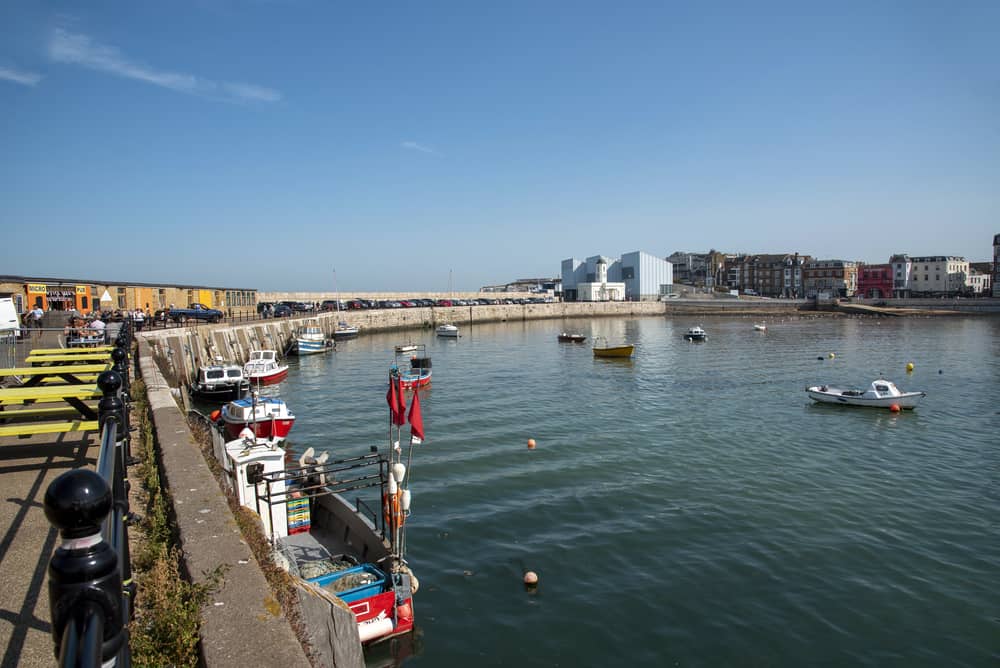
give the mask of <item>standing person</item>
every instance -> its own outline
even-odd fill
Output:
[[[38,335],[41,336],[42,320],[44,316],[44,312],[39,304],[36,303],[35,307],[28,313],[29,324],[34,329],[38,330]]]

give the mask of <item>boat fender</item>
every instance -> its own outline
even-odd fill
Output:
[[[383,636],[391,632],[394,627],[392,620],[387,617],[380,616],[364,622],[360,622],[357,624],[360,641],[363,643]]]
[[[212,411],[209,416],[211,421],[214,422],[218,421],[221,416],[221,410],[217,409],[213,411]]]
[[[418,580],[411,570],[408,565],[402,565],[399,570],[409,578],[410,584],[410,590],[411,596],[417,593],[419,588],[419,584]]]

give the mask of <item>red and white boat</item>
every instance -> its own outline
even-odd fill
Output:
[[[250,358],[244,366],[245,377],[250,381],[252,387],[278,383],[285,379],[288,373],[288,366],[280,363],[277,358],[277,350],[255,350],[250,352]]]
[[[239,438],[245,428],[251,429],[257,437],[272,439],[284,439],[292,428],[295,418],[283,400],[275,397],[259,397],[254,393],[249,397],[231,401],[222,407],[220,417],[224,424],[226,433],[231,439]]]
[[[408,350],[403,351],[404,346],[396,346],[396,360],[392,368],[396,371],[403,389],[423,388],[431,384],[432,370],[431,358],[426,353],[425,344],[412,344],[404,347]],[[408,369],[401,368],[400,359],[403,352],[411,352]]]

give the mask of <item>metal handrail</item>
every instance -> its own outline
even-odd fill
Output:
[[[51,558],[49,591],[53,638],[58,665],[64,667],[92,668],[105,667],[129,668],[131,660],[127,622],[131,619],[135,585],[132,581],[128,536],[129,505],[126,482],[129,453],[128,349],[131,344],[131,327],[126,323],[119,334],[113,354],[114,368],[99,375],[98,384],[104,395],[99,403],[100,447],[95,469],[75,469],[62,474],[53,481],[45,495],[45,512],[51,523],[60,530],[62,542]]]

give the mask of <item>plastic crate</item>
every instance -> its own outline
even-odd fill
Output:
[[[373,596],[383,591],[389,578],[375,566],[366,563],[358,566],[310,579],[309,581],[319,586],[326,588],[337,580],[349,574],[367,573],[374,577],[373,582],[342,591],[332,593],[348,603]]]

